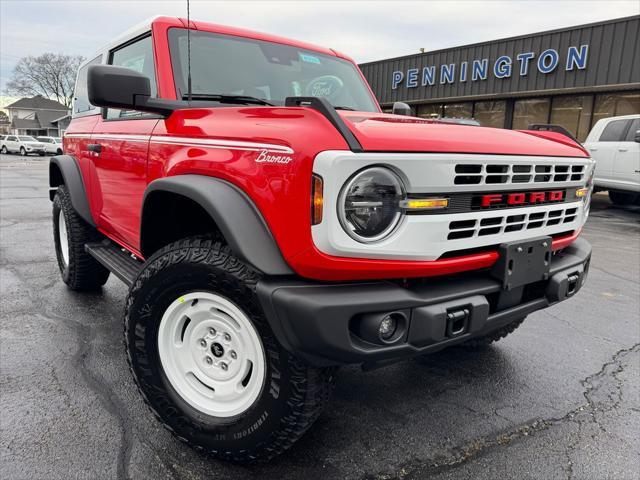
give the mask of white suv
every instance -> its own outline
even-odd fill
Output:
[[[54,137],[40,136],[36,139],[41,142],[45,145],[45,149],[46,153],[55,154],[53,155],[58,155],[63,153],[62,146],[62,141],[60,137]]]
[[[13,152],[19,153],[24,156],[33,153],[37,153],[43,157],[45,153],[45,144],[37,141],[34,137],[23,135],[7,135],[3,141],[0,149],[1,153],[5,154]]]
[[[589,151],[596,164],[594,183],[596,190],[608,190],[610,199],[614,204],[621,205],[640,204],[640,114],[601,119],[593,127],[584,144],[585,148]]]

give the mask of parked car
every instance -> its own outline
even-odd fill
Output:
[[[60,137],[51,137],[41,136],[36,139],[45,145],[45,152],[51,154],[57,155],[63,153],[63,149],[62,140]]]
[[[23,135],[8,135],[2,142],[0,149],[0,152],[4,154],[13,153],[19,153],[24,156],[34,153],[44,156],[45,152],[45,144],[37,141],[34,137]]]
[[[166,428],[192,447],[235,462],[266,460],[286,450],[310,428],[329,399],[338,365],[361,364],[372,367],[457,345],[480,348],[513,332],[528,314],[574,296],[586,281],[592,247],[579,235],[587,218],[593,162],[581,145],[554,132],[520,132],[428,120],[383,112],[355,62],[333,50],[256,32],[160,16],[118,38],[79,67],[71,122],[64,136],[65,152],[49,161],[55,252],[63,281],[73,290],[99,289],[112,273],[129,286],[124,319],[128,363],[143,398]]]
[[[585,148],[589,151],[596,164],[594,183],[596,190],[608,190],[609,196],[613,203],[619,205],[640,205],[640,114],[600,119],[593,127],[584,144]]]

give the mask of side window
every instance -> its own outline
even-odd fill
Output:
[[[16,137],[14,136],[9,136],[8,138],[7,136],[7,141],[16,141]]]
[[[599,141],[603,142],[622,141],[625,133],[627,125],[629,124],[630,120],[618,120],[609,122],[600,136]]]
[[[636,132],[640,129],[640,119],[637,119],[633,120],[631,125],[626,136],[625,141],[630,142],[634,142]]]
[[[157,93],[152,41],[151,34],[145,37],[111,52],[109,64],[129,68],[145,75],[150,79],[151,89],[151,96],[155,97]],[[107,118],[111,119],[124,118],[137,118],[143,116],[143,113],[129,110],[108,109],[107,114]]]
[[[80,68],[78,72],[75,88],[75,92],[73,102],[73,116],[81,116],[82,113],[93,111],[96,107],[90,104],[88,99],[87,82],[87,73],[89,65],[100,64],[102,60],[102,55],[98,56]]]

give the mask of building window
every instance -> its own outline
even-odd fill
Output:
[[[596,95],[593,116],[593,125],[600,119],[615,116],[627,115],[640,113],[640,92],[602,94]]]
[[[522,100],[517,100],[514,104],[513,124],[512,127],[514,130],[521,129],[528,129],[529,125],[539,123],[544,124],[548,123],[550,104],[550,98],[538,98]]]
[[[438,118],[442,116],[442,104],[426,104],[417,106],[417,112],[416,116],[423,118]]]
[[[444,105],[444,117],[453,118],[472,118],[473,106],[472,102],[463,103],[447,104]]]
[[[482,102],[476,102],[475,107],[474,118],[479,121],[481,126],[485,127],[504,128],[505,124],[506,101],[484,101]]]
[[[560,125],[567,129],[581,142],[585,140],[589,132],[593,97],[589,95],[579,96],[581,95],[573,95],[571,96],[559,96],[553,98],[551,108],[551,116],[550,123]]]

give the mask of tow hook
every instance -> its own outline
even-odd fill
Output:
[[[453,338],[466,333],[469,324],[470,312],[469,308],[462,308],[458,309],[447,311],[446,336],[450,338]]]

